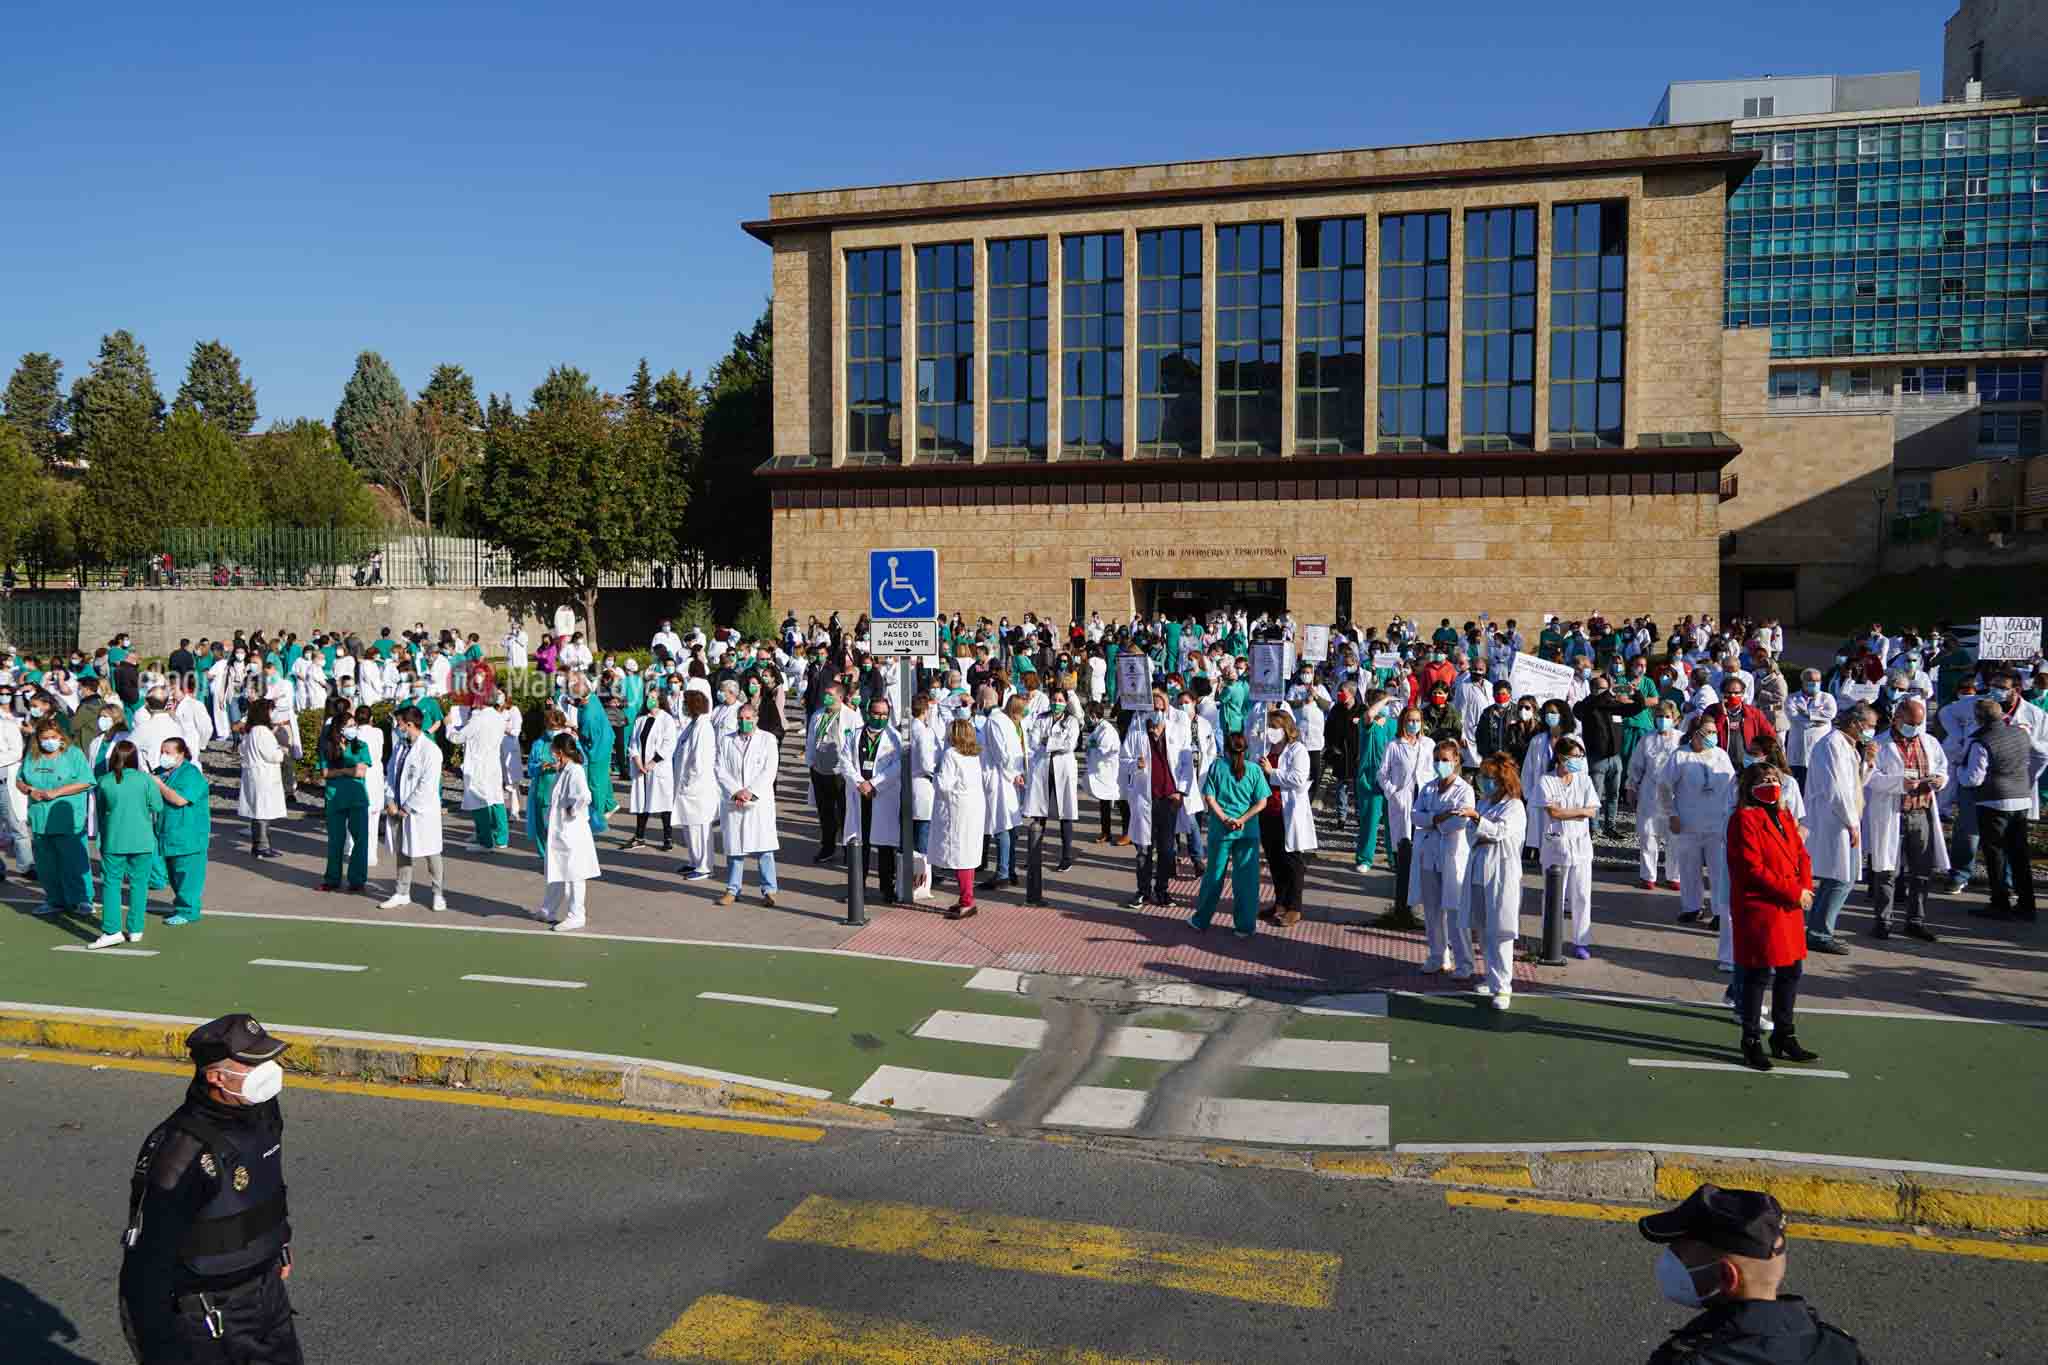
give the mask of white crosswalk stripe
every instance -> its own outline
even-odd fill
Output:
[[[1265,1042],[1246,1059],[1246,1065],[1259,1068],[1386,1075],[1390,1065],[1385,1043],[1282,1039]],[[923,1023],[912,1036],[929,1039],[1032,1050],[1042,1047],[1051,1027],[1044,1020],[941,1009]],[[1180,1062],[1194,1057],[1208,1035],[1194,1032],[1123,1025],[1111,1031],[1100,1050],[1104,1055],[1131,1060]]]

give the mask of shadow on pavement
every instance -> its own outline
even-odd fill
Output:
[[[65,1344],[79,1340],[79,1328],[60,1310],[20,1282],[0,1274],[0,1341],[5,1343],[9,1365],[66,1365],[70,1363],[94,1364],[91,1358],[76,1353]]]

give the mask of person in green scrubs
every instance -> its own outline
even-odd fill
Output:
[[[89,910],[94,894],[86,841],[87,801],[94,785],[91,769],[82,749],[72,743],[53,715],[36,723],[32,756],[19,767],[15,785],[28,799],[28,817],[37,872],[45,900],[33,913],[42,916]]]
[[[1209,855],[1191,925],[1198,930],[1207,930],[1219,903],[1226,867],[1231,878],[1235,937],[1250,938],[1255,931],[1259,901],[1259,845],[1258,818],[1273,794],[1262,768],[1246,760],[1247,737],[1235,731],[1225,739],[1224,757],[1212,764],[1201,788],[1206,811]]]
[[[326,868],[319,890],[331,893],[342,884],[344,849],[348,849],[346,890],[360,893],[367,882],[369,839],[369,801],[366,781],[372,757],[368,743],[361,738],[357,723],[345,702],[337,698],[332,703],[317,746],[325,784]]]
[[[158,852],[155,824],[165,805],[156,779],[142,770],[133,741],[122,739],[111,747],[106,772],[96,783],[102,876],[101,935],[89,947],[108,947],[123,941],[122,890],[124,882],[128,888],[125,939],[131,943],[142,939],[151,866]]]
[[[1355,867],[1362,872],[1372,866],[1376,856],[1380,824],[1386,815],[1387,803],[1378,781],[1379,770],[1397,726],[1399,706],[1389,701],[1383,691],[1375,688],[1367,692],[1365,707],[1360,716],[1354,750],[1358,756],[1354,794],[1359,813],[1354,856]],[[1389,864],[1390,868],[1397,839],[1391,828],[1388,832]]]
[[[159,777],[164,808],[157,824],[158,849],[173,897],[173,912],[164,922],[171,927],[194,923],[201,918],[211,833],[210,794],[206,777],[181,738],[167,737],[160,748]]]

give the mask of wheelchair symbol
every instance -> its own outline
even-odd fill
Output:
[[[906,614],[914,608],[925,604],[925,600],[917,591],[914,585],[900,577],[898,571],[899,557],[892,555],[885,558],[889,576],[877,587],[877,597],[884,609],[892,613]],[[892,601],[890,595],[892,590],[899,590],[908,596],[908,602],[900,604]]]

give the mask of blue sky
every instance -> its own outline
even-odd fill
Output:
[[[922,6],[878,0],[849,4],[354,4],[346,6],[45,2],[14,6],[0,27],[0,119],[15,170],[0,215],[0,360],[47,349],[64,360],[66,384],[87,366],[104,331],[127,326],[145,342],[168,398],[197,339],[222,338],[255,381],[264,420],[331,414],[358,349],[379,349],[415,391],[437,362],[463,363],[485,390],[527,395],[552,363],[574,363],[619,389],[638,357],[702,375],[767,297],[768,250],[738,230],[777,190],[1641,124],[1671,79],[1916,69],[1935,96],[1948,1],[1840,0],[1789,10],[1778,0],[1721,0],[1705,7],[1620,0],[1205,4]]]

